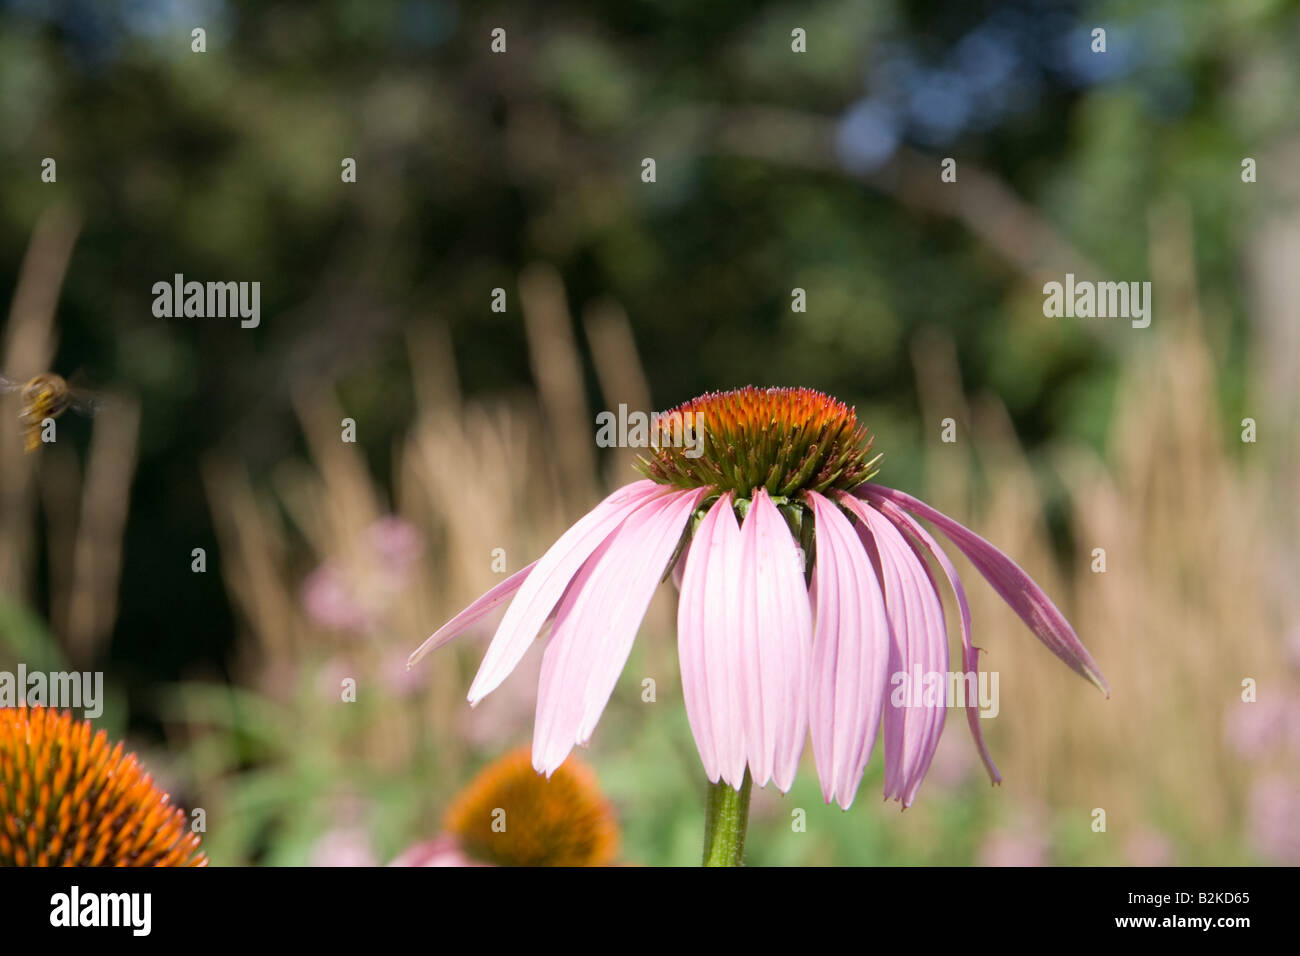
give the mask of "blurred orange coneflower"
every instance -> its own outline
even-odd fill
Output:
[[[397,866],[605,866],[613,863],[619,849],[620,829],[591,769],[573,758],[547,779],[533,770],[529,748],[519,748],[489,765],[460,793],[445,814],[443,835],[409,849],[391,864]]]

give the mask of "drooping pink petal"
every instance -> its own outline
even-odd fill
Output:
[[[407,659],[407,668],[411,667],[429,653],[458,636],[513,596],[539,562],[535,562],[510,576],[481,596],[440,628],[416,649]]]
[[[591,684],[588,688],[588,703],[577,741],[583,744],[588,742],[622,671],[633,641],[658,585],[690,519],[710,489],[700,488],[673,492],[654,502],[661,509],[653,519],[649,518],[639,538],[635,558],[625,578],[612,576],[610,621],[605,640],[610,641],[617,635],[626,634],[626,646],[621,653],[607,653],[598,659],[598,666],[592,671]],[[629,536],[636,540],[636,535],[629,531]]]
[[[905,672],[908,655],[907,639],[908,617],[902,594],[902,586],[895,563],[882,559],[879,548],[865,521],[860,521],[855,527],[880,583],[886,606],[886,615],[890,623],[889,636],[890,640],[887,673],[887,694],[893,685],[893,675]],[[888,696],[883,706],[882,718],[885,765],[884,791],[887,797],[898,790],[901,776],[905,713],[902,709],[893,706]]]
[[[501,622],[471,685],[468,696],[471,705],[475,705],[502,682],[518,663],[563,595],[570,582],[593,553],[626,518],[643,504],[663,493],[664,487],[647,479],[634,482],[614,492],[565,532],[536,564],[523,583]]]
[[[980,649],[973,644],[971,614],[962,583],[954,565],[934,539],[920,524],[891,501],[880,499],[877,504],[882,513],[937,560],[943,569],[953,591],[958,605],[963,641],[963,666],[965,674],[973,674],[978,681]],[[1002,778],[988,751],[982,732],[978,698],[973,699],[968,695],[966,706],[968,723],[979,754],[993,782],[1000,783]]]
[[[534,731],[533,766],[549,776],[562,764],[575,744],[588,741],[625,664],[639,626],[690,515],[706,493],[706,488],[656,495],[631,514],[585,564],[557,610],[554,627],[543,658]]]
[[[716,754],[722,779],[737,790],[742,786],[748,762],[748,747],[745,735],[745,712],[739,677],[743,664],[745,644],[740,612],[742,593],[740,578],[742,546],[740,528],[732,509],[719,513],[715,535],[721,538],[721,556],[716,558],[718,575],[710,575],[707,595],[712,615],[705,623],[718,627],[717,633],[707,636],[705,651],[706,676],[715,733]]]
[[[946,724],[950,660],[947,636],[946,617],[937,583],[922,556],[909,545],[904,558],[908,560],[927,619],[925,652],[927,663],[921,668],[927,679],[937,679],[938,687],[925,686],[923,693],[937,695],[933,704],[921,704],[931,710],[935,718],[930,727],[930,735],[923,746],[921,760],[915,768],[902,800],[904,807],[910,806],[935,756],[943,729]]]
[[[893,524],[872,507],[846,494],[838,498],[862,523],[863,542],[880,567],[894,642],[890,678],[892,691],[884,710],[886,757],[885,796],[899,799],[905,807],[910,806],[937,748],[946,716],[944,695],[948,668],[947,636],[941,604],[928,571]],[[935,689],[926,682],[941,681],[937,696],[926,702],[927,691],[934,695]]]
[[[900,491],[871,483],[866,483],[853,490],[854,494],[876,500],[892,501],[901,508],[933,523],[960,549],[997,592],[1046,646],[1072,669],[1090,681],[1109,698],[1109,686],[1097,665],[1064,616],[1031,577],[1005,554],[986,540],[925,503]]]
[[[805,495],[813,510],[816,533],[816,555],[813,579],[814,628],[809,708],[812,743],[824,800],[836,799],[845,811],[852,805],[878,732],[886,686],[891,648],[890,626],[879,581],[855,529],[832,502],[812,490]]]
[[[783,793],[792,786],[807,733],[807,690],[812,634],[812,615],[800,555],[784,520],[764,489],[756,489],[741,531],[740,591],[742,658],[740,673],[748,763],[755,784],[762,787],[771,779]]]
[[[733,512],[731,492],[720,497],[700,523],[684,558],[678,608],[678,647],[683,693],[688,719],[709,781],[716,783],[720,778],[737,790],[742,786],[747,760],[743,711],[736,676],[742,666],[739,611],[741,533]]]

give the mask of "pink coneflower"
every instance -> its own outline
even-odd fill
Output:
[[[954,591],[960,616],[965,673],[979,670],[967,602],[954,565],[916,517],[930,521],[963,553],[1051,651],[1108,694],[1106,681],[1062,614],[1022,569],[984,539],[910,495],[868,481],[879,458],[869,459],[872,440],[851,407],[808,388],[747,388],[698,398],[656,418],[642,470],[647,477],[617,490],[561,536],[543,557],[490,590],[431,636],[411,657],[411,663],[455,637],[507,601],[511,601],[468,694],[474,705],[506,679],[548,620],[553,622],[541,669],[532,754],[535,770],[553,774],[575,746],[587,743],[619,677],[655,588],[670,573],[680,580],[678,643],[686,710],[706,774],[713,785],[709,834],[736,829],[712,824],[744,814],[751,780],[789,790],[809,732],[824,799],[851,805],[883,721],[886,795],[910,805],[929,766],[943,728],[945,701],[911,701],[907,707],[885,706],[891,674],[948,672],[948,647],[941,599],[925,557],[935,560]],[[971,701],[967,721],[991,778],[1001,780],[982,741],[976,702]],[[726,849],[738,861],[739,844]]]

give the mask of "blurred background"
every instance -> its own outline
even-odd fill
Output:
[[[880,480],[928,499],[1013,554],[1064,608],[1112,684],[1109,702],[1055,661],[960,557],[986,667],[1000,672],[1001,712],[984,727],[1006,783],[991,789],[957,714],[913,809],[882,804],[879,753],[850,813],[821,804],[810,754],[792,794],[755,793],[751,864],[1216,864],[1300,862],[1300,480],[1300,269],[1300,5],[1290,2],[711,2],[456,3],[448,1],[0,0],[0,372],[18,380],[51,369],[112,396],[94,419],[61,418],[58,442],[25,456],[12,394],[0,413],[0,668],[104,670],[109,698],[100,724],[125,737],[182,805],[207,810],[205,848],[215,864],[380,864],[437,833],[452,796],[488,761],[530,739],[540,641],[515,676],[472,713],[463,700],[491,628],[404,669],[419,641],[503,575],[523,567],[611,488],[634,478],[631,453],[594,446],[598,410],[665,408],[712,388],[810,385],[856,405],[884,454]],[[675,658],[674,594],[661,592],[587,754],[623,828],[622,860],[647,864],[695,864],[702,836],[703,774],[686,724]],[[1154,321],[1044,318],[1042,284],[1077,278],[1153,282]],[[178,273],[198,281],[260,281],[262,321],[154,317],[152,285]],[[942,158],[957,159],[957,183],[940,182]],[[356,421],[356,443],[340,441],[341,419]],[[44,158],[57,160],[57,182],[41,182]],[[193,28],[206,30],[206,53],[191,52]]]

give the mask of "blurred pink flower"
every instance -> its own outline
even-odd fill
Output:
[[[410,523],[398,517],[390,515],[377,520],[368,527],[366,534],[368,543],[379,564],[388,572],[404,579],[423,553],[423,545],[417,529]]]
[[[1249,703],[1239,702],[1232,705],[1225,718],[1225,738],[1240,758],[1255,760],[1275,754],[1289,745],[1300,752],[1300,701],[1270,696]]]
[[[1007,867],[1034,867],[1051,865],[1051,841],[1047,822],[1050,818],[1046,807],[1036,802],[1019,803],[1013,807],[1015,815],[1002,824],[985,832],[976,853],[976,865]]]
[[[313,847],[310,865],[316,867],[370,867],[378,865],[373,853],[368,835],[363,828],[356,827],[341,827],[326,832]]]
[[[326,561],[308,576],[301,589],[301,599],[308,616],[319,625],[332,630],[357,633],[373,633],[398,592],[409,584],[412,571],[423,550],[419,532],[408,522],[391,514],[376,520],[365,531],[364,571],[349,575],[337,561]]]
[[[1175,857],[1174,845],[1164,834],[1154,828],[1144,827],[1130,833],[1125,840],[1124,847],[1125,855],[1130,865],[1142,867],[1164,867],[1173,865]]]
[[[1027,829],[996,829],[987,835],[977,854],[977,865],[992,867],[1041,867],[1049,864],[1049,843],[1040,833]]]
[[[337,701],[342,700],[343,680],[357,677],[357,669],[355,664],[343,655],[336,655],[324,661],[314,676],[316,690],[327,699]]]
[[[1280,776],[1272,776],[1257,782],[1251,792],[1248,804],[1248,827],[1252,845],[1263,856],[1272,861],[1288,865],[1300,865],[1300,782]]]
[[[310,574],[302,586],[301,597],[305,611],[318,624],[326,628],[339,631],[364,632],[370,628],[371,620],[367,609],[359,602],[342,574],[331,564],[325,563]]]
[[[491,865],[472,860],[462,851],[455,837],[450,835],[442,835],[431,840],[414,845],[406,850],[388,865],[394,867],[474,867]]]

